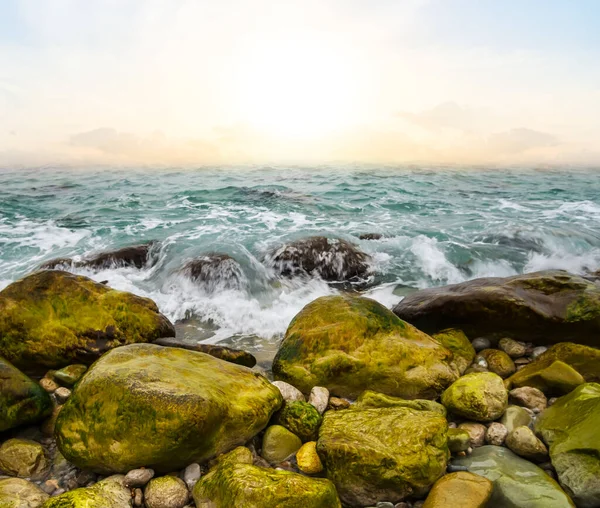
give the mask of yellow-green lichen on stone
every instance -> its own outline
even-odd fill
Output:
[[[369,390],[367,390],[360,394],[360,395],[352,406],[353,409],[366,409],[392,407],[405,407],[417,410],[434,411],[446,417],[447,410],[443,405],[431,400],[420,399],[408,400],[383,394]]]
[[[385,394],[407,398],[436,398],[442,390],[457,378],[459,373],[453,363],[453,354],[438,342],[397,317],[382,305],[371,299],[349,295],[320,297],[303,308],[290,324],[273,363],[273,371],[275,379],[287,382],[308,394],[313,386],[327,387],[333,395],[354,398],[368,388]]]
[[[453,361],[460,373],[462,375],[472,362],[475,357],[476,353],[474,348],[469,340],[462,330],[454,328],[448,328],[432,335],[432,338],[436,340],[453,353],[454,357]]]
[[[10,285],[0,292],[0,350],[5,358],[18,367],[32,371],[63,367],[73,363],[90,363],[104,352],[114,347],[126,344],[151,341],[163,336],[174,336],[174,327],[158,310],[156,304],[152,300],[109,288],[90,279],[65,272],[51,270],[37,272]]]
[[[16,476],[26,478],[31,478],[37,480],[42,478],[49,470],[49,464],[45,450],[40,443],[26,439],[13,438],[6,441],[0,446],[0,471],[12,476]]]
[[[182,468],[191,463],[206,460],[247,441],[265,428],[272,415],[282,404],[280,391],[261,375],[245,367],[226,362],[202,353],[148,344],[137,344],[117,348],[106,354],[92,366],[78,383],[57,418],[56,427],[57,446],[67,459],[79,467],[100,472],[124,472],[142,466],[165,472]]]
[[[321,424],[322,418],[320,414],[314,406],[306,402],[298,401],[286,402],[281,411],[277,414],[275,419],[277,423],[301,438],[303,442],[311,441],[316,439],[319,427]]]
[[[43,508],[126,508],[132,506],[132,500],[131,491],[124,484],[124,475],[113,475],[89,487],[72,490],[58,496],[50,498],[43,506]]]
[[[495,349],[486,349],[477,353],[487,361],[489,371],[490,371],[498,375],[504,379],[515,373],[516,367],[513,361],[508,354],[503,351]]]
[[[77,364],[72,364],[54,372],[53,372],[52,376],[63,385],[72,386],[81,378],[87,369],[87,365]]]
[[[451,412],[462,417],[481,422],[493,421],[502,416],[507,406],[508,400],[508,393],[500,376],[490,372],[476,372],[465,375],[452,384],[442,395],[442,404]]]
[[[20,478],[8,478],[6,479],[0,479],[0,508],[41,508],[44,503],[50,496],[33,483]]]
[[[272,425],[267,428],[263,437],[261,454],[264,459],[273,464],[278,464],[294,453],[302,446],[302,442],[300,438],[281,425]]]

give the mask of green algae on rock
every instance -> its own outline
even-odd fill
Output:
[[[0,432],[19,426],[36,423],[52,413],[51,399],[45,390],[7,361],[0,356]]]
[[[461,428],[449,428],[447,433],[448,445],[450,452],[454,453],[463,452],[467,451],[471,444],[471,438],[469,432]]]
[[[0,447],[0,470],[10,475],[38,480],[42,478],[49,470],[49,465],[44,448],[38,442],[30,440],[14,438],[6,440]]]
[[[211,355],[222,360],[251,368],[255,366],[257,362],[256,358],[251,354],[245,351],[215,344],[192,343],[172,337],[166,337],[154,341],[153,343],[163,346],[174,347],[178,347]]]
[[[417,410],[423,410],[437,412],[445,417],[447,412],[443,405],[431,400],[420,399],[408,400],[383,394],[369,390],[367,390],[360,394],[352,408],[355,409],[366,409],[392,407],[405,407]]]
[[[535,423],[535,430],[543,439],[549,447],[551,461],[557,472],[559,481],[578,506],[586,508],[600,506],[600,432],[600,384],[590,383],[579,386],[567,395],[560,398],[551,406],[542,412]]]
[[[456,366],[460,373],[462,375],[472,362],[475,357],[476,353],[474,348],[469,340],[462,330],[453,328],[443,330],[432,335],[432,338],[441,343],[446,348],[452,352],[454,356],[453,362]]]
[[[509,355],[503,351],[495,349],[486,349],[479,352],[478,355],[484,358],[488,364],[488,370],[498,375],[504,379],[515,373],[516,367],[513,361]]]
[[[281,425],[272,425],[267,428],[263,437],[261,454],[264,459],[273,464],[279,463],[298,451],[302,445],[302,440],[297,436]]]
[[[454,466],[464,467],[470,472],[483,476],[494,483],[494,489],[488,505],[494,508],[576,508],[569,497],[553,479],[542,469],[501,446],[486,445],[473,450],[471,455],[451,460]]]
[[[281,425],[302,439],[303,442],[311,441],[316,439],[319,427],[322,421],[322,416],[313,405],[306,402],[298,401],[286,402],[274,420]]]
[[[124,475],[113,475],[89,487],[72,490],[58,496],[50,498],[43,506],[43,508],[124,508],[132,506],[132,500],[131,491],[124,484]]]
[[[343,502],[352,506],[369,506],[381,501],[398,502],[411,495],[423,495],[445,471],[449,454],[447,443],[448,424],[445,418],[438,413],[401,407],[390,407],[377,409],[326,411],[319,433],[317,451],[322,461],[329,479],[334,483]]]
[[[401,318],[428,333],[434,333],[449,327],[459,327],[470,337],[505,337],[543,344],[560,342],[566,340],[592,345],[600,345],[600,287],[587,279],[560,270],[550,270],[502,278],[483,278],[438,288],[424,289],[409,295],[396,305],[394,312]]]
[[[152,300],[109,288],[88,278],[59,271],[41,271],[28,276],[10,285],[0,292],[0,349],[7,360],[20,368],[38,372],[50,368],[60,368],[73,363],[90,363],[102,354],[112,348],[127,344],[150,341],[175,334],[173,325],[161,314]]]
[[[397,317],[382,305],[371,299],[347,295],[321,297],[308,304],[293,319],[280,346],[273,364],[274,379],[286,381],[305,393],[309,393],[313,386],[327,387],[333,395],[354,398],[368,388],[385,394],[407,398],[436,398],[459,374],[453,363],[453,354],[438,342]]]
[[[456,508],[458,505],[461,508],[485,508],[492,494],[493,488],[493,483],[482,476],[473,473],[465,472],[454,472],[444,476],[437,481],[428,495],[422,508]]]
[[[442,403],[449,411],[460,416],[477,421],[486,422],[495,420],[504,414],[508,401],[508,393],[501,378],[496,374],[488,372],[476,372],[465,375],[453,383],[442,395]]]
[[[41,490],[37,485],[21,478],[9,478],[5,479],[0,479],[0,508],[41,508],[46,500],[49,498],[49,495]]]
[[[77,364],[72,364],[54,372],[52,375],[59,382],[68,386],[73,386],[83,375],[87,369],[87,365]]]
[[[272,415],[283,403],[279,390],[261,375],[247,368],[223,361],[202,353],[148,344],[136,344],[113,349],[92,365],[76,386],[58,416],[56,423],[57,446],[67,459],[79,467],[100,472],[125,472],[143,465],[158,471],[167,472],[211,458],[249,440],[265,427]]]
[[[252,465],[252,453],[247,449],[240,447],[220,459],[217,465],[199,480],[193,490],[193,497],[197,508],[229,508],[233,507],[254,508],[277,508],[281,507],[292,508],[342,508],[334,486],[329,480],[309,477],[287,471],[260,467]]]

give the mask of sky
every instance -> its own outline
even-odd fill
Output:
[[[591,0],[169,0],[1,0],[0,5],[0,165],[105,164],[182,165],[268,163],[402,163],[572,165],[600,165],[600,1]]]

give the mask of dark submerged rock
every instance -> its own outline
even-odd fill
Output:
[[[179,271],[184,275],[208,291],[212,292],[218,289],[241,289],[245,286],[246,278],[239,263],[229,255],[221,253],[210,253],[190,261]]]

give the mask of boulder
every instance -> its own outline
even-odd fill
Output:
[[[65,493],[49,499],[46,503],[43,508],[124,508],[132,506],[132,498],[131,491],[124,484],[124,476],[120,475],[113,475],[89,487],[72,490]]]
[[[317,450],[325,468],[328,477],[335,485],[342,502],[352,506],[370,506],[382,501],[397,502],[413,495],[423,495],[445,471],[449,454],[447,442],[448,423],[440,413],[410,409],[402,406],[377,409],[354,409],[326,412],[320,429]]]
[[[444,406],[434,401],[421,399],[412,400],[408,400],[383,394],[369,390],[366,390],[358,397],[353,407],[355,408],[366,409],[392,407],[406,407],[417,410],[423,410],[436,412],[445,417],[447,412]]]
[[[106,354],[90,368],[76,386],[57,418],[56,433],[58,448],[68,460],[79,467],[102,473],[113,472],[126,472],[141,465],[164,472],[180,469],[191,463],[206,460],[247,441],[265,428],[273,412],[280,407],[282,400],[279,390],[261,375],[246,368],[196,352],[147,344],[136,344],[115,349]]]
[[[180,273],[187,277],[205,291],[210,293],[220,290],[239,290],[245,288],[247,284],[247,280],[239,263],[229,255],[221,253],[209,253],[186,263],[182,269],[181,267]]]
[[[453,361],[453,354],[429,336],[399,319],[384,306],[371,299],[347,295],[321,297],[306,305],[291,322],[274,360],[273,371],[275,379],[286,381],[307,394],[314,385],[327,387],[333,395],[354,398],[367,388],[390,395],[411,399],[418,398],[433,399],[459,376]]]
[[[472,455],[453,459],[452,465],[460,467],[486,478],[494,483],[492,496],[488,503],[488,507],[499,508],[576,508],[567,495],[556,482],[545,471],[503,447],[488,445],[473,450]]]
[[[107,351],[118,346],[140,342],[148,342],[164,336],[175,336],[175,329],[167,318],[160,313],[154,301],[125,292],[114,290],[85,277],[59,271],[41,271],[28,276],[10,285],[0,292],[0,349],[7,360],[20,368],[41,371],[50,368],[60,368],[73,363],[90,363]]]
[[[5,508],[41,508],[44,502],[50,497],[35,484],[20,478],[8,478],[6,479],[0,479],[0,507]]]
[[[481,422],[487,422],[495,420],[502,416],[507,406],[508,398],[508,393],[500,377],[496,374],[488,372],[474,372],[457,379],[442,395],[442,404],[451,412],[465,418]]]
[[[361,251],[354,245],[344,240],[319,236],[314,236],[285,244],[269,252],[265,257],[265,264],[273,269],[277,273],[285,277],[296,276],[320,276],[324,281],[339,282],[364,280],[371,273],[370,257]]]
[[[281,507],[292,508],[342,508],[333,484],[329,480],[308,477],[292,472],[259,467],[252,464],[252,453],[246,448],[241,451],[237,449],[221,459],[218,464],[199,480],[193,490],[193,497],[197,508],[230,508],[234,507],[255,508],[277,508]]]
[[[317,438],[317,433],[322,421],[321,415],[315,407],[310,403],[299,401],[286,402],[281,411],[277,414],[275,419],[277,423],[301,438],[303,442],[314,440]]]
[[[432,335],[432,338],[439,342],[447,349],[453,353],[454,357],[453,362],[462,376],[465,371],[472,363],[476,353],[472,344],[462,330],[456,329],[446,329]]]
[[[428,495],[423,508],[454,508],[458,506],[462,508],[485,508],[492,494],[493,487],[493,483],[482,476],[473,473],[465,472],[454,472],[444,476],[437,481]]]
[[[281,425],[272,425],[267,428],[263,437],[261,454],[264,459],[273,464],[277,464],[283,461],[291,455],[297,452],[303,444],[300,438]]]
[[[560,398],[551,406],[541,413],[535,423],[535,430],[549,447],[550,457],[561,484],[580,508],[600,507],[600,432],[600,384],[590,383],[580,386],[567,395]]]
[[[600,327],[600,286],[581,277],[559,270],[551,270],[503,278],[483,278],[438,288],[425,289],[409,295],[396,305],[394,312],[401,318],[430,334],[449,327],[459,327],[470,337],[484,336],[498,338],[506,337],[540,344],[555,343],[566,340],[589,345],[599,345]]]
[[[19,426],[32,424],[40,421],[51,414],[52,410],[51,399],[45,390],[6,360],[0,357],[0,432]]]
[[[50,466],[44,448],[38,442],[30,440],[13,438],[6,441],[0,446],[0,470],[9,475],[39,480],[48,472]]]
[[[257,362],[256,358],[251,354],[245,351],[220,345],[212,344],[192,343],[173,337],[165,337],[154,341],[153,343],[158,345],[170,347],[177,347],[210,355],[216,358],[236,364],[245,366],[251,368],[255,366]]]

